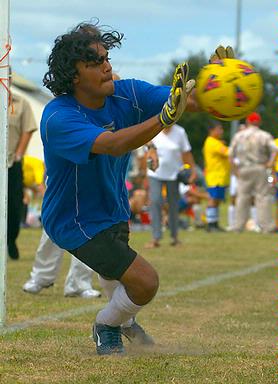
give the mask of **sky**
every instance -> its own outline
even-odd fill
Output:
[[[171,60],[183,61],[191,54],[203,51],[208,57],[219,44],[236,46],[236,36],[237,4],[241,2],[240,44],[241,58],[247,61],[255,61],[270,68],[276,74],[278,70],[278,9],[276,0],[166,0],[36,0],[10,0],[10,32],[12,44],[11,63],[14,70],[28,79],[42,86],[42,78],[47,69],[46,61],[56,37],[67,32],[80,22],[88,21],[98,18],[101,25],[107,25],[125,34],[121,49],[114,48],[110,53],[113,70],[123,78],[128,78],[132,77],[158,84],[163,75],[169,71]]]

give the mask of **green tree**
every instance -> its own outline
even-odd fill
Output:
[[[262,76],[264,84],[264,94],[261,103],[258,108],[258,110],[262,117],[262,128],[269,132],[276,138],[278,137],[278,117],[277,113],[278,105],[278,75],[273,73],[266,67],[260,66],[255,63],[252,64],[255,66]]]
[[[258,109],[262,116],[263,123],[262,128],[270,132],[274,137],[278,137],[278,119],[277,115],[278,97],[278,75],[274,74],[267,67],[261,67],[255,63],[252,63],[261,74],[264,82],[264,94],[260,105]],[[196,162],[202,166],[203,162],[202,149],[204,141],[207,135],[207,129],[211,117],[206,113],[184,113],[178,123],[185,128],[192,146],[192,151],[194,155]],[[190,71],[189,78],[196,78],[201,68],[208,63],[208,59],[204,53],[201,52],[197,54],[191,55],[186,59],[189,63]],[[160,83],[163,84],[171,85],[173,73],[178,62],[176,61],[172,61],[170,70],[164,77],[160,79]],[[224,139],[228,145],[230,141],[230,122],[223,122],[223,126],[225,127],[225,132]]]

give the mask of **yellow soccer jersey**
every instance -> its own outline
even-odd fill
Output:
[[[278,172],[278,154],[276,157],[275,168],[275,172]],[[275,138],[275,143],[278,148],[278,137],[276,140]]]
[[[25,187],[27,187],[31,188],[37,185],[39,185],[43,183],[44,179],[44,165],[43,161],[37,158],[31,156],[25,155],[23,159],[23,183]]]
[[[221,140],[208,136],[204,143],[203,150],[204,159],[205,167],[205,177],[206,183],[208,187],[214,187],[218,186],[223,187],[229,185],[230,171],[230,166],[228,158],[228,148]]]

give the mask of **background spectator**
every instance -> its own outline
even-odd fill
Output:
[[[236,162],[236,172],[238,183],[237,189],[236,210],[236,223],[235,230],[242,231],[249,217],[250,206],[253,195],[255,199],[255,205],[257,209],[257,219],[260,229],[264,232],[270,232],[273,228],[273,223],[271,211],[271,202],[270,185],[268,181],[268,174],[267,170],[273,168],[277,152],[277,148],[273,138],[270,134],[260,129],[261,121],[261,117],[258,113],[254,112],[247,117],[246,122],[247,128],[237,133],[234,137],[231,144],[231,161],[235,164],[235,159],[239,159]]]
[[[23,97],[13,93],[8,110],[9,133],[8,156],[8,212],[7,235],[8,253],[11,259],[19,259],[19,251],[16,242],[19,233],[22,214],[23,200],[23,183],[22,160],[33,132],[37,129],[37,128],[33,112],[29,104]]]
[[[162,193],[162,188],[165,184],[167,191],[168,213],[168,224],[172,240],[170,244],[174,246],[179,243],[178,236],[178,220],[179,204],[178,175],[180,170],[184,163],[190,164],[191,170],[191,174],[189,182],[193,182],[196,178],[195,163],[191,151],[191,147],[186,133],[184,129],[176,124],[175,124],[161,131],[152,141],[157,150],[159,165],[155,171],[149,169],[147,173],[149,178],[150,207],[152,223],[152,241],[145,246],[148,248],[159,247],[162,236],[162,208],[163,204]]]
[[[204,171],[207,188],[210,197],[208,203],[206,211],[207,229],[209,232],[213,232],[224,231],[219,225],[219,205],[225,198],[225,192],[226,188],[229,184],[230,168],[228,157],[228,147],[222,142],[223,132],[223,127],[220,121],[211,121],[209,128],[209,133],[206,139],[203,147],[203,151],[205,167]]]

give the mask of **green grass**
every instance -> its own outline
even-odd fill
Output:
[[[21,231],[19,242],[22,257],[18,262],[8,260],[7,325],[84,307],[90,310],[75,316],[42,322],[23,330],[0,335],[0,384],[21,383],[89,383],[108,384],[120,383],[181,384],[227,383],[274,384],[277,380],[275,357],[275,345],[277,333],[275,314],[275,279],[278,271],[270,267],[249,275],[227,279],[221,282],[190,291],[178,291],[179,288],[214,275],[241,270],[250,266],[275,260],[277,252],[277,235],[266,235],[250,233],[236,234],[232,233],[208,234],[203,231],[181,232],[182,246],[175,248],[169,246],[169,236],[165,234],[161,248],[153,250],[145,250],[143,246],[150,238],[150,233],[132,233],[131,245],[155,266],[160,276],[160,288],[158,297],[138,315],[138,320],[155,338],[156,346],[148,349],[136,348],[127,344],[127,355],[123,357],[97,357],[95,347],[89,337],[96,312],[93,305],[105,304],[105,298],[90,300],[63,297],[63,284],[69,265],[70,258],[65,255],[59,278],[54,286],[34,296],[22,292],[21,288],[29,275],[41,230],[29,229]],[[98,287],[96,275],[93,286]]]

